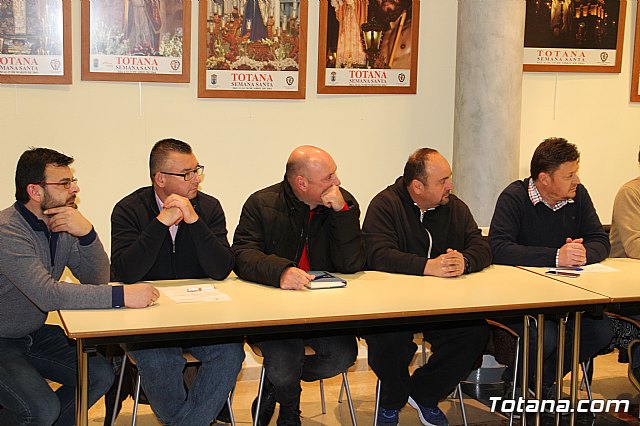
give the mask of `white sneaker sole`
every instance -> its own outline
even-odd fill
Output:
[[[412,397],[408,397],[408,404],[418,412],[418,415],[420,420],[423,425],[428,426],[438,426],[438,425],[428,422],[423,416],[421,411],[418,406],[418,405]]]

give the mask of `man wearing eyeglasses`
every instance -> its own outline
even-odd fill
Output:
[[[151,151],[149,163],[152,186],[140,188],[116,204],[111,217],[112,229],[112,279],[132,283],[143,280],[159,280],[200,278],[225,279],[234,267],[234,257],[228,244],[225,216],[219,201],[213,197],[198,191],[204,171],[187,143],[174,139],[163,139],[156,143]],[[239,341],[230,343],[195,346],[173,342],[152,344],[132,344],[127,347],[129,355],[135,360],[142,379],[142,386],[154,411],[163,424],[194,426],[207,425],[219,415],[234,384],[244,358],[243,344]],[[187,393],[183,384],[183,371],[185,363],[183,351],[189,352],[202,363],[193,383]]]
[[[47,148],[32,148],[21,155],[16,168],[16,202],[0,214],[0,425],[73,425],[75,421],[75,398],[77,367],[75,343],[68,340],[59,326],[45,324],[48,312],[60,309],[88,309],[120,307],[142,308],[151,305],[159,296],[158,291],[146,283],[128,287],[106,285],[109,280],[109,261],[98,236],[91,223],[77,210],[76,195],[80,190],[70,168],[73,158]],[[90,354],[89,359],[89,379],[88,398],[91,406],[109,389],[113,380],[113,372],[109,363],[100,355]],[[82,285],[59,281],[67,266]],[[45,379],[58,382],[61,386],[54,392]]]

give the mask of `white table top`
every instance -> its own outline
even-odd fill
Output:
[[[348,280],[347,288],[297,291],[288,291],[246,282],[234,277],[221,282],[202,280],[159,281],[153,283],[159,288],[170,285],[192,286],[201,283],[213,283],[216,288],[229,295],[232,301],[176,304],[162,293],[156,305],[142,309],[66,310],[60,313],[67,335],[72,338],[92,338],[196,331],[251,328],[256,327],[327,323],[334,322],[493,312],[567,306],[602,304],[610,301],[606,297],[514,267],[494,265],[481,272],[452,279],[391,274],[379,272],[363,272],[351,275],[340,275]]]
[[[625,258],[609,258],[604,260],[601,264],[617,269],[617,272],[582,272],[578,278],[570,278],[559,276],[547,276],[570,285],[589,290],[609,297],[613,303],[634,302],[640,301],[640,260]],[[548,268],[534,267],[522,267],[538,274],[545,274]]]

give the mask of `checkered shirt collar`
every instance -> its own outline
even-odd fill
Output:
[[[560,209],[566,205],[575,201],[573,199],[569,199],[558,201],[554,206],[550,206],[547,202],[544,201],[537,188],[532,178],[530,178],[528,188],[528,194],[531,201],[534,206],[541,202],[542,202],[554,212]]]

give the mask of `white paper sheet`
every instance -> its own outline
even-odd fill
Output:
[[[226,294],[219,291],[212,284],[202,284],[194,286],[183,286],[163,287],[158,289],[176,303],[212,302],[221,301],[228,301],[232,299]]]

